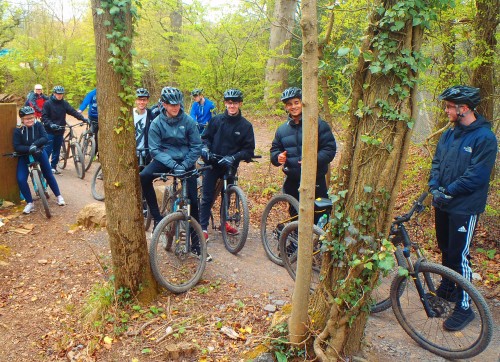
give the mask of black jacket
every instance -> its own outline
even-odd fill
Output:
[[[211,153],[223,156],[234,156],[236,162],[243,160],[250,160],[254,154],[255,146],[255,138],[252,124],[241,115],[241,111],[236,116],[231,116],[226,112],[219,114],[212,118],[202,135],[202,141],[207,146]]]
[[[476,120],[468,126],[463,126],[459,124],[454,128],[446,131],[439,140],[433,160],[429,181],[429,189],[436,189],[441,186],[446,188],[448,192],[453,198],[448,205],[440,207],[444,212],[466,215],[471,215],[483,213],[486,203],[490,176],[495,162],[498,146],[497,140],[491,129],[491,124],[482,116],[476,113]]]
[[[282,124],[277,130],[270,150],[271,161],[274,166],[281,166],[278,161],[278,157],[281,152],[287,151],[286,155],[287,159],[282,171],[289,177],[296,180],[300,180],[301,166],[299,163],[302,157],[302,120],[297,124],[289,117],[286,123]],[[318,132],[317,177],[324,177],[327,172],[329,163],[334,159],[336,152],[336,142],[329,125],[324,120],[318,119]]]
[[[28,153],[31,145],[36,145],[34,146],[40,147],[44,146],[48,141],[47,134],[42,123],[38,122],[35,122],[32,127],[28,127],[24,126],[20,128],[15,128],[13,135],[13,146],[15,151],[19,153]]]
[[[66,114],[70,115],[81,121],[85,121],[85,117],[74,109],[67,101],[63,99],[59,101],[52,95],[49,100],[45,102],[42,110],[42,121],[48,134],[60,135],[64,134],[64,130],[59,130],[55,131],[50,129],[50,124],[56,124],[60,126],[66,126]]]

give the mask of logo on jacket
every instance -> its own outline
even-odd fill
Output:
[[[463,226],[462,226],[456,231],[461,232],[467,232],[466,228]]]
[[[238,130],[237,132],[236,130],[235,135],[240,135],[241,134]]]
[[[180,127],[179,125],[179,129],[185,129],[185,127],[181,125]]]
[[[472,153],[472,148],[469,146],[465,146],[464,149],[465,152]]]

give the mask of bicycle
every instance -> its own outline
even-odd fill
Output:
[[[161,286],[176,294],[185,292],[197,284],[202,276],[206,266],[207,248],[205,240],[200,224],[190,214],[190,200],[188,196],[187,179],[200,176],[202,171],[212,167],[206,166],[201,168],[188,171],[181,174],[163,173],[154,175],[165,181],[169,178],[173,178],[172,187],[172,198],[169,204],[170,213],[164,217],[154,229],[149,249],[151,269],[156,279]],[[192,241],[196,237],[199,243],[199,250],[193,250]],[[179,195],[174,200],[173,195]]]
[[[60,155],[58,164],[59,168],[63,169],[66,167],[69,156],[69,149],[71,152],[71,158],[73,158],[74,163],[77,176],[82,180],[85,176],[85,172],[86,170],[84,162],[84,156],[80,145],[73,129],[75,127],[80,127],[86,124],[86,122],[81,122],[74,125],[59,126],[61,130],[67,128],[70,130],[65,136],[63,141],[61,147]]]
[[[49,195],[47,185],[43,176],[40,166],[39,162],[35,160],[32,154],[27,154],[14,152],[5,154],[3,156],[13,157],[17,157],[28,156],[29,158],[28,168],[30,177],[32,182],[35,193],[39,198],[43,206],[44,211],[47,218],[51,218],[51,213],[48,202]],[[43,150],[40,151],[43,152]]]
[[[95,137],[94,126],[92,125],[92,121],[88,121],[86,130],[81,134],[78,141],[82,149],[82,152],[84,157],[85,171],[88,171],[92,164],[96,155],[96,141]]]

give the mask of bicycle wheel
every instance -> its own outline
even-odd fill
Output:
[[[249,213],[247,200],[243,191],[237,186],[230,186],[225,192],[223,202],[224,207],[221,210],[221,228],[222,236],[226,249],[233,254],[237,254],[244,246],[247,238],[249,227]]]
[[[293,221],[295,222],[288,223],[281,232],[279,240],[279,249],[283,264],[289,274],[294,281],[296,277],[298,242],[298,221]],[[312,242],[313,246],[312,271],[311,280],[311,290],[315,289],[319,283],[320,278],[321,264],[323,255],[320,251],[320,237],[325,234],[322,229],[315,225],[314,224],[313,233],[313,238]]]
[[[299,202],[292,196],[285,194],[278,194],[271,199],[266,206],[262,215],[260,227],[261,239],[264,249],[269,259],[278,265],[283,266],[283,262],[279,254],[279,240],[281,232],[286,225],[291,222],[298,219]]]
[[[173,293],[181,293],[186,291],[196,285],[202,276],[206,265],[207,250],[201,227],[197,221],[193,218],[188,222],[187,216],[180,212],[175,212],[163,218],[154,231],[150,245],[150,262],[152,271],[159,284]],[[191,242],[197,238],[199,243],[200,249],[199,255],[192,253],[191,248],[187,246],[186,230],[191,225]],[[172,234],[174,239],[173,244],[171,248],[167,248],[164,242],[168,237],[160,237],[166,234]]]
[[[149,206],[144,198],[142,198],[142,210],[144,218],[144,223],[145,231],[149,230],[152,221],[152,217]]]
[[[104,183],[103,178],[102,169],[101,165],[99,165],[94,174],[91,183],[91,189],[92,195],[96,201],[102,201],[105,199],[104,188]]]
[[[436,296],[430,297],[427,300],[434,315],[428,316],[418,293],[415,283],[403,276],[395,277],[391,287],[391,296],[393,311],[399,323],[412,339],[416,341],[419,345],[437,355],[450,359],[466,359],[477,355],[485,349],[491,341],[493,330],[493,320],[485,300],[472,284],[462,276],[449,268],[434,263],[422,262],[416,277],[421,281],[424,294],[435,292],[437,287],[443,278],[448,279],[453,285],[460,286],[468,295],[470,299],[470,307],[476,317],[460,331],[448,331],[443,327],[443,323],[452,313],[456,303]]]
[[[82,150],[83,155],[84,157],[85,171],[88,171],[93,162],[95,155],[96,145],[95,140],[93,135],[90,131],[86,131],[81,135],[83,135],[82,142],[80,143]]]
[[[47,218],[51,218],[51,214],[48,202],[41,179],[41,173],[42,172],[37,169],[33,169],[32,174],[32,180],[34,189],[36,194],[37,194],[41,201]]]
[[[371,298],[376,303],[370,307],[370,313],[378,313],[387,309],[391,307],[391,303],[390,292],[392,282],[395,277],[397,277],[399,268],[400,266],[407,269],[407,263],[405,257],[404,257],[402,248],[398,246],[393,256],[395,264],[394,268],[385,276],[381,273],[379,273],[379,277],[375,286],[371,294]],[[401,288],[401,293],[403,290]]]
[[[77,176],[82,180],[85,176],[85,171],[84,158],[80,144],[79,144],[75,142],[71,144],[71,150]]]
[[[68,147],[66,140],[64,140],[61,146],[59,158],[58,167],[61,169],[65,169],[66,165],[67,165],[68,153],[69,152]]]

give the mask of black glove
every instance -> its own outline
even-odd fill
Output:
[[[55,124],[56,123],[51,123],[50,125],[50,129],[56,131],[54,130],[58,130],[60,129],[59,125]]]
[[[181,165],[176,163],[172,168],[172,173],[174,173],[176,175],[182,174],[186,172],[186,171],[185,167]]]
[[[433,196],[433,201],[438,207],[445,206],[454,198],[446,193],[446,189],[443,187],[438,187],[440,188],[430,191]]]
[[[206,162],[210,161],[211,154],[210,153],[208,148],[204,147],[201,151],[201,155],[202,159]]]
[[[229,156],[225,156],[217,163],[222,166],[228,167],[232,166],[235,160],[234,156],[233,156],[227,155]]]
[[[33,155],[34,154],[37,152],[37,146],[35,145],[31,145],[29,148],[29,154]]]

